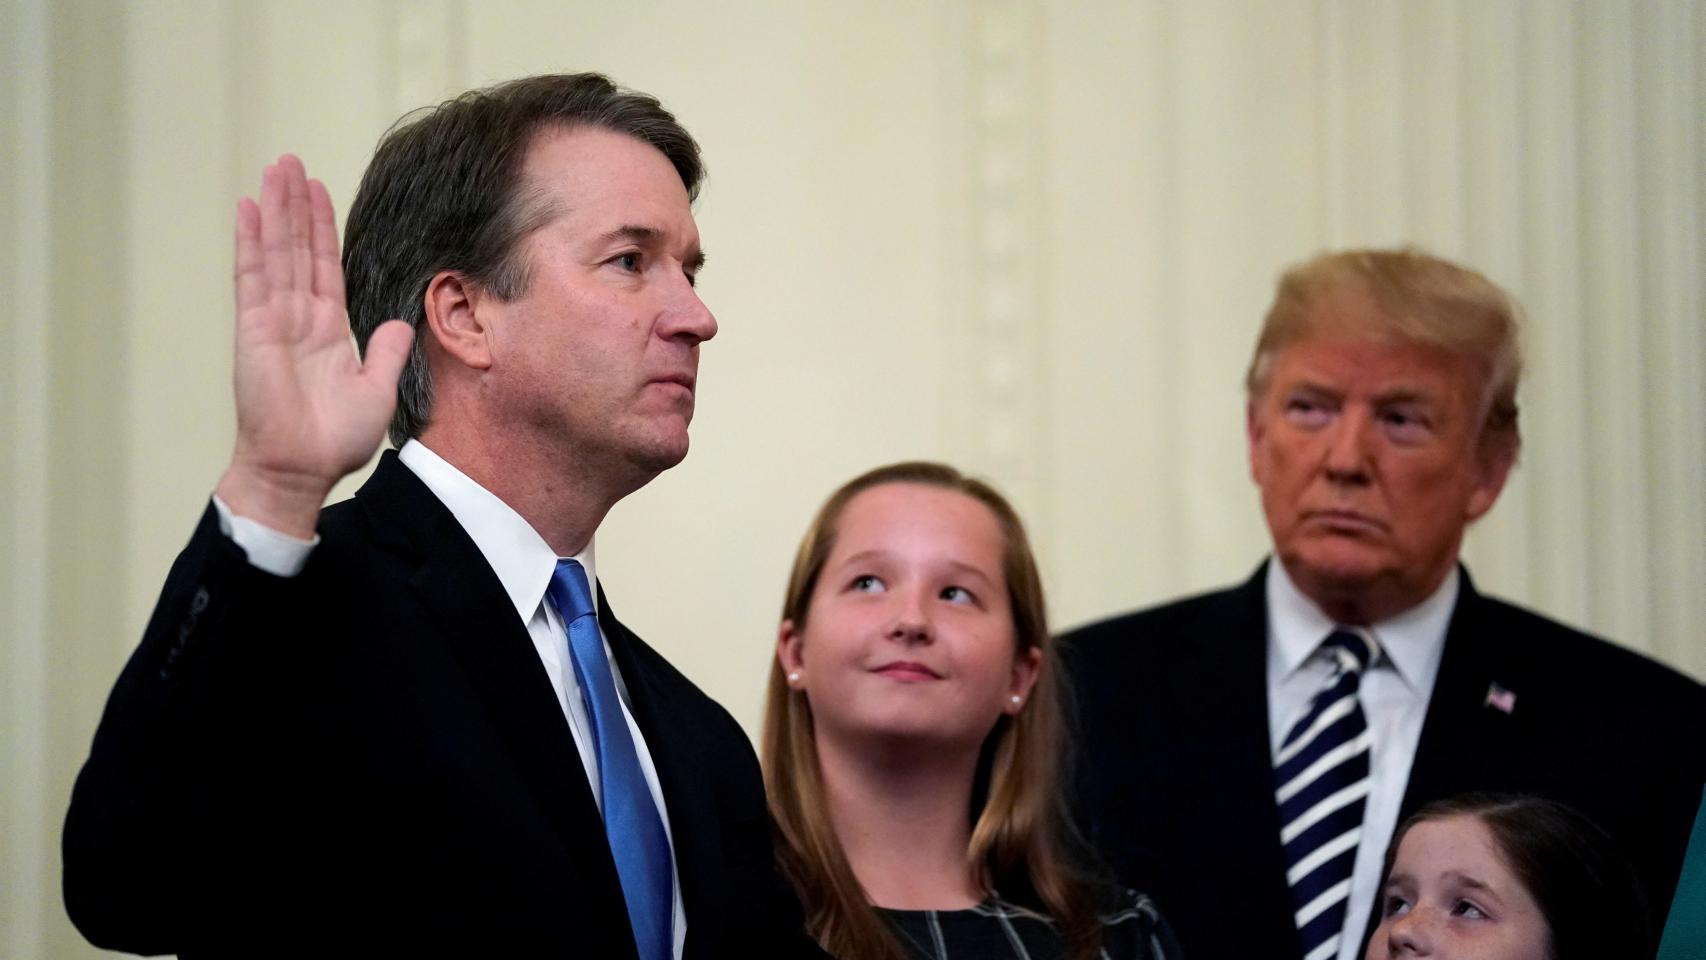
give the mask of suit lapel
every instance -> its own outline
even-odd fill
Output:
[[[1521,691],[1523,674],[1507,640],[1486,625],[1488,605],[1475,590],[1466,572],[1461,570],[1460,595],[1447,632],[1439,673],[1430,700],[1400,811],[1401,820],[1429,801],[1465,792],[1480,784],[1502,781],[1497,769],[1508,764],[1517,728],[1514,711],[1507,712],[1489,704],[1489,692],[1497,688]]]
[[[702,908],[709,898],[704,886],[709,872],[702,867],[721,850],[704,848],[707,840],[720,834],[711,805],[693,800],[703,794],[705,778],[714,774],[700,765],[694,751],[686,747],[698,741],[695,731],[679,729],[680,716],[669,709],[670,694],[654,669],[648,669],[639,639],[618,620],[600,585],[599,596],[600,623],[630,697],[628,706],[646,741],[667,810],[677,879],[682,893],[684,917],[688,918],[688,937],[683,950],[684,958],[696,956],[698,944],[719,942],[715,927],[721,918]]]
[[[1507,766],[1515,755],[1517,726],[1513,715],[1488,704],[1489,692],[1496,687],[1517,691],[1523,687],[1521,668],[1505,639],[1486,627],[1487,604],[1474,588],[1467,571],[1460,566],[1460,593],[1447,630],[1441,661],[1398,814],[1399,825],[1428,802],[1461,794],[1504,780],[1498,768]],[[1363,947],[1380,919],[1379,896],[1363,930]]]
[[[575,870],[586,875],[585,897],[608,899],[609,916],[626,917],[619,882],[595,803],[566,720],[526,630],[492,569],[450,511],[389,451],[357,495],[379,533],[420,560],[411,581],[417,602],[429,613],[486,708],[521,777],[557,829]]]

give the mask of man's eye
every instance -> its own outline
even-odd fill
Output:
[[[883,582],[874,575],[865,574],[855,577],[849,586],[852,590],[858,592],[881,592],[884,588]]]
[[[1410,905],[1403,897],[1396,895],[1388,895],[1385,899],[1382,914],[1386,917],[1394,917],[1401,916],[1409,911]]]
[[[619,266],[624,270],[635,271],[639,269],[641,261],[641,255],[637,252],[629,252],[618,255],[609,262]]]
[[[1330,409],[1324,404],[1314,399],[1305,397],[1292,397],[1284,403],[1283,414],[1288,421],[1304,427],[1317,427],[1325,425],[1331,414]]]
[[[1380,418],[1384,428],[1392,438],[1400,442],[1418,442],[1426,439],[1431,431],[1431,425],[1427,418],[1417,411],[1403,410],[1391,410],[1381,413]]]

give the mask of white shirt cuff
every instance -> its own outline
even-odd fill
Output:
[[[318,533],[310,540],[303,540],[276,530],[254,520],[234,515],[228,505],[216,494],[211,498],[219,518],[221,531],[243,549],[251,565],[267,573],[281,577],[293,577],[301,571],[311,551],[321,541]]]

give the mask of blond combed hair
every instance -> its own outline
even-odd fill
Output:
[[[1318,333],[1341,334],[1429,346],[1472,359],[1482,368],[1485,418],[1481,436],[1482,452],[1515,457],[1521,444],[1516,396],[1522,368],[1520,307],[1506,291],[1475,270],[1413,248],[1357,249],[1325,253],[1290,268],[1281,276],[1246,375],[1246,390],[1252,401],[1265,391],[1275,356],[1286,347]],[[1378,309],[1354,313],[1321,311],[1314,309],[1331,296],[1364,293]]]
[[[809,615],[811,596],[835,541],[837,523],[849,502],[862,491],[893,483],[918,484],[965,493],[992,509],[1004,533],[1003,569],[1011,604],[1017,654],[1034,649],[1040,652],[1041,669],[1025,708],[1014,717],[1002,716],[987,738],[980,763],[980,782],[987,781],[966,854],[971,874],[986,891],[1008,883],[1022,884],[1054,921],[1069,944],[1071,957],[1092,957],[1101,947],[1093,884],[1061,796],[1065,750],[1064,684],[1048,626],[1041,580],[1021,521],[1007,500],[988,485],[943,464],[913,461],[879,467],[846,483],[823,504],[803,538],[789,579],[782,614],[802,630]],[[825,949],[844,960],[905,960],[906,953],[868,901],[834,832],[817,753],[811,708],[805,694],[789,687],[780,663],[773,661],[767,692],[762,751],[765,785],[780,838],[777,860],[805,905],[808,929]]]

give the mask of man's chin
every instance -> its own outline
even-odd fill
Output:
[[[655,475],[680,464],[688,454],[689,442],[685,429],[677,436],[649,438],[648,442],[637,444],[630,448],[628,458],[630,463],[635,467]]]
[[[1334,544],[1327,548],[1306,550],[1286,560],[1286,568],[1296,582],[1308,592],[1314,592],[1311,588],[1337,593],[1353,592],[1363,590],[1376,581],[1387,567],[1385,559],[1366,549],[1358,549],[1348,544]]]

